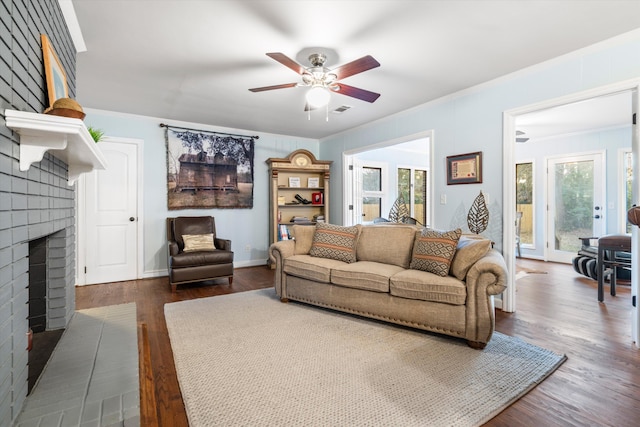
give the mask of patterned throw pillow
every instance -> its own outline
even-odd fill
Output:
[[[184,243],[184,252],[205,251],[211,251],[215,250],[213,238],[213,234],[203,234],[201,235],[182,235]]]
[[[352,263],[356,261],[356,247],[359,230],[358,226],[345,227],[326,223],[317,223],[311,248],[309,254],[315,257],[327,258]]]
[[[461,229],[443,232],[429,229],[425,229],[421,234],[416,237],[414,244],[412,260],[410,266],[411,269],[426,271],[444,277],[448,275],[450,265],[456,250],[461,234]]]

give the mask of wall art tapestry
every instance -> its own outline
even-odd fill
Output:
[[[256,136],[246,136],[212,132],[177,127],[161,124],[165,128],[165,136],[167,151],[167,174],[168,210],[224,208],[253,208],[254,157],[254,147]]]

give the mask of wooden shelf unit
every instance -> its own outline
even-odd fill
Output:
[[[324,215],[324,221],[329,223],[329,190],[330,168],[332,161],[317,160],[311,152],[303,149],[299,149],[291,153],[285,158],[270,158],[266,160],[271,178],[270,191],[269,234],[270,244],[280,240],[280,226],[288,227],[293,225],[292,217],[307,217],[311,223],[315,215]],[[295,196],[299,195],[309,201],[313,201],[313,193],[321,193],[322,203],[310,204],[291,204],[297,201]],[[290,178],[298,178],[300,187],[290,186]],[[312,187],[308,186],[309,178],[318,180],[318,187]],[[281,201],[287,204],[279,204],[279,197]]]

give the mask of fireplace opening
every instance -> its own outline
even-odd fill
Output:
[[[48,256],[47,243],[48,237],[43,237],[29,242],[29,251],[28,310],[28,321],[29,327],[33,334],[31,346],[28,356],[28,394],[30,393],[48,361],[64,330],[60,329],[47,331],[47,310]]]
[[[43,237],[29,242],[29,318],[29,328],[35,333],[46,331],[46,314],[47,258],[47,247],[46,249],[47,238]]]

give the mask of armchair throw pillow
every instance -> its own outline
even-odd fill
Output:
[[[412,259],[410,269],[420,270],[428,272],[444,277],[448,275],[451,262],[454,256],[461,233],[461,229],[449,231],[441,231],[429,229],[425,229],[421,234],[416,236],[414,244]]]
[[[207,251],[212,251],[216,249],[214,245],[213,234],[203,234],[199,235],[181,235],[184,242],[184,252]]]

